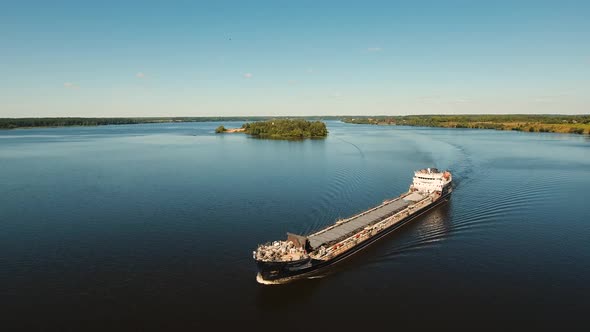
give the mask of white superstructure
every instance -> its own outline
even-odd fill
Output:
[[[413,178],[413,182],[410,188],[411,191],[415,191],[427,193],[438,192],[443,192],[443,188],[445,188],[452,180],[452,176],[450,172],[446,171],[442,172],[435,168],[428,168],[416,171]]]

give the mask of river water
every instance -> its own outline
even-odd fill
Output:
[[[0,131],[0,309],[5,325],[35,329],[114,328],[199,329],[207,321],[256,327],[311,329],[318,323],[341,328],[358,321],[382,325],[406,323],[414,324],[514,322],[571,324],[584,321],[590,302],[590,139],[585,136],[481,130],[353,125],[328,120],[329,138],[317,140],[285,141],[252,139],[240,133],[215,135],[213,130],[222,123],[185,123],[30,129]],[[259,243],[284,238],[287,231],[306,234],[407,191],[414,169],[433,166],[452,171],[456,185],[451,201],[419,218],[317,278],[268,286],[257,284],[252,252]],[[239,127],[241,123],[225,122],[225,127]]]

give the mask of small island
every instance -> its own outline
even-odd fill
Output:
[[[254,137],[260,138],[277,139],[289,139],[322,138],[327,136],[328,131],[324,122],[318,121],[309,121],[301,119],[272,119],[272,120],[247,123],[243,124],[241,128],[227,129],[222,125],[216,128],[215,132],[220,133],[243,132]]]

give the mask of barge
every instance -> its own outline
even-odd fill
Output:
[[[334,224],[307,236],[287,233],[287,240],[275,241],[260,245],[253,252],[253,256],[258,268],[257,282],[268,283],[287,281],[293,279],[313,276],[321,270],[356,253],[380,238],[427,211],[449,200],[452,192],[452,174],[448,171],[440,171],[434,167],[414,171],[413,181],[408,191],[395,198],[386,200],[381,204],[348,218],[336,221]]]

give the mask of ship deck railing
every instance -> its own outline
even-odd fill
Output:
[[[338,220],[335,224],[307,236],[308,238],[314,236],[315,236],[328,231],[333,228],[336,227],[341,224],[362,216],[380,208],[397,200],[402,199],[411,194],[411,193],[408,192],[403,194],[398,197],[392,199],[386,200],[381,204],[345,219]]]
[[[411,193],[406,193],[400,197],[387,201],[380,205],[337,223],[325,229],[308,236],[310,245],[314,250],[323,245],[329,245],[345,238],[366,227],[381,221],[392,216],[408,207],[413,201],[407,201],[403,199]]]

